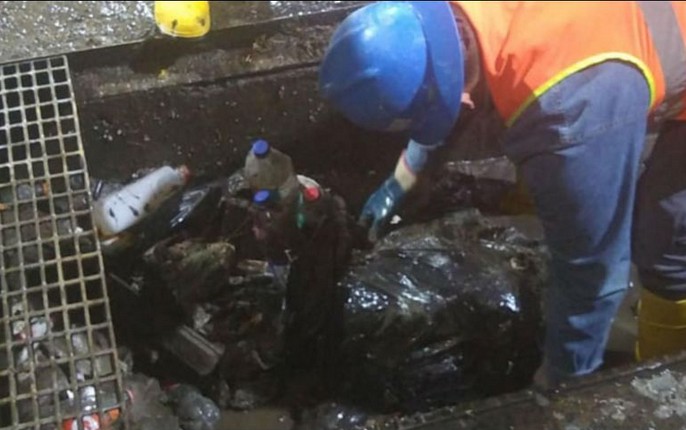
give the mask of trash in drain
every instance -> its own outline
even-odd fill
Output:
[[[380,414],[413,412],[515,390],[527,386],[540,358],[541,302],[546,280],[544,248],[513,229],[493,225],[472,206],[493,201],[513,186],[510,182],[484,184],[455,169],[436,186],[430,198],[439,204],[430,221],[406,217],[396,230],[370,248],[341,197],[312,178],[296,174],[289,157],[262,140],[252,150],[243,169],[226,178],[208,178],[182,167],[163,166],[141,172],[125,182],[90,177],[90,184],[105,263],[112,320],[120,349],[116,361],[122,369],[126,408],[120,409],[116,386],[93,386],[70,380],[70,371],[53,364],[74,354],[89,357],[75,362],[76,380],[85,381],[112,373],[115,359],[104,354],[111,346],[107,337],[73,325],[65,338],[31,349],[13,348],[15,367],[35,371],[35,379],[18,377],[17,394],[45,384],[54,387],[80,417],[63,421],[64,428],[109,428],[113,422],[127,422],[132,429],[211,429],[217,426],[221,409],[245,410],[267,405],[287,406],[301,428],[357,428]],[[9,301],[9,313],[36,317],[12,319],[13,345],[39,341],[74,321],[55,321],[40,314],[42,301]],[[35,236],[74,233],[84,229],[73,216],[31,232]],[[17,399],[18,414],[49,416],[55,413],[51,399],[37,405]],[[22,258],[24,264],[56,254],[47,245],[34,253],[6,253],[5,261]],[[37,196],[51,191],[41,186],[16,188],[18,196]],[[80,250],[95,249],[93,234],[67,244]],[[20,230],[3,230],[5,246],[23,235]],[[483,199],[450,200],[446,195],[473,196],[476,189]],[[88,202],[74,199],[69,207],[88,208]],[[1,217],[21,215],[21,211],[0,212]]]
[[[463,186],[463,195],[491,190],[500,194],[514,184],[508,181],[488,187],[454,169],[451,184],[445,177],[430,198],[442,203],[430,222],[406,217],[396,230],[370,248],[341,197],[311,178],[295,174],[289,158],[264,142],[250,158],[250,177],[244,177],[242,169],[226,179],[188,175],[183,185],[175,184],[147,215],[102,240],[110,291],[113,320],[119,343],[131,350],[125,378],[130,410],[126,416],[135,428],[211,429],[218,423],[219,409],[245,410],[267,405],[288,406],[301,428],[354,428],[377,414],[414,412],[527,387],[540,359],[541,301],[546,281],[545,248],[513,229],[493,225],[476,209],[472,198],[462,202],[445,197]],[[91,178],[93,194],[99,201],[161,170],[152,168],[125,182]],[[264,154],[277,154],[276,159],[262,165]],[[45,322],[35,321],[33,330],[45,331]],[[173,394],[168,387],[184,387]]]

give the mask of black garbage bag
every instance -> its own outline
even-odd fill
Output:
[[[128,265],[135,265],[141,254],[158,242],[172,235],[180,232],[187,237],[198,237],[211,238],[216,236],[221,214],[221,199],[228,182],[225,178],[210,181],[204,178],[197,178],[191,184],[173,193],[152,212],[145,218],[126,231],[113,238],[109,238],[103,242],[103,252],[110,262],[115,263],[120,273]],[[102,180],[95,180],[96,186],[103,184],[98,195],[104,196],[120,188],[121,184],[114,182],[106,182]]]
[[[447,162],[432,168],[424,179],[417,186],[400,212],[403,221],[400,225],[431,221],[456,211],[474,208],[486,215],[534,215],[535,211],[531,197],[522,183],[518,181],[518,176],[515,165],[504,157],[477,160],[459,160]]]
[[[335,345],[340,337],[342,318],[342,305],[344,299],[335,287],[337,281],[345,275],[350,260],[353,241],[349,227],[350,222],[344,201],[335,195],[327,195],[322,201],[321,212],[315,225],[301,229],[297,234],[290,236],[290,244],[296,256],[291,264],[287,290],[287,307],[288,323],[286,333],[286,341],[290,354],[291,366],[298,367],[333,365],[333,369],[323,369],[319,370],[338,372],[331,361],[336,357]]]
[[[394,232],[377,244],[365,263],[351,269],[338,286],[344,293],[343,335],[339,345],[343,390],[351,403],[372,406],[383,411],[395,410],[414,411],[424,408],[480,398],[521,388],[527,384],[540,361],[539,339],[542,333],[541,301],[547,280],[544,249],[536,242],[528,240],[513,229],[493,226],[474,209],[446,216],[433,222],[408,226]]]

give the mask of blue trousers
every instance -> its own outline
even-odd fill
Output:
[[[669,122],[661,128],[657,142],[651,156],[647,161],[645,170],[639,181],[634,219],[633,248],[633,258],[638,270],[642,285],[653,293],[670,300],[686,300],[686,122]]]
[[[534,105],[530,106],[506,133],[504,151],[517,165],[537,207],[552,256],[551,269],[554,281],[545,299],[546,327],[544,354],[548,379],[557,380],[570,376],[588,374],[600,367],[612,321],[628,287],[631,259],[632,221],[641,157],[646,137],[649,92],[645,79],[637,69],[626,63],[606,62],[575,73],[542,95]]]

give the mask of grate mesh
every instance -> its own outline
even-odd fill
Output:
[[[105,421],[117,417],[123,405],[122,388],[100,249],[92,223],[90,187],[66,57],[57,57],[0,66],[0,318],[0,429],[62,429],[105,428]]]

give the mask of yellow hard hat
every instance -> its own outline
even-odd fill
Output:
[[[210,14],[208,1],[154,1],[154,10],[155,22],[162,33],[175,37],[190,38],[195,38],[204,36],[210,30]]]

